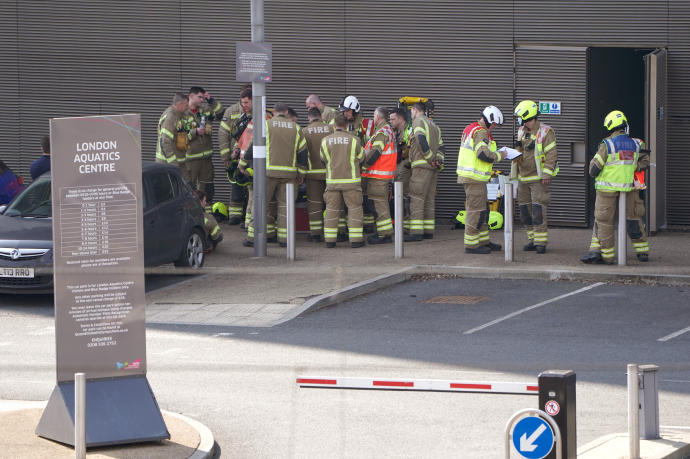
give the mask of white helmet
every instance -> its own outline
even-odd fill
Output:
[[[355,114],[359,113],[360,109],[360,105],[357,98],[351,95],[347,95],[344,99],[340,106],[340,111],[351,109]]]
[[[488,127],[493,123],[499,125],[503,125],[503,115],[501,111],[497,107],[490,105],[483,110],[482,115]]]

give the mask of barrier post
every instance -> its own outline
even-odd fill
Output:
[[[403,221],[404,217],[403,198],[403,182],[394,181],[394,216],[395,224],[394,233],[395,259],[400,259],[404,257],[403,240]]]
[[[628,399],[628,422],[629,444],[629,459],[640,459],[640,436],[639,413],[639,385],[638,364],[627,364],[627,371]]]
[[[640,378],[639,394],[640,416],[640,433],[643,439],[656,439],[660,438],[659,425],[658,375],[659,366],[655,365],[641,365],[638,367]]]
[[[514,232],[513,228],[514,212],[514,196],[513,183],[509,181],[505,183],[504,208],[504,230],[505,262],[514,262],[514,242],[513,238]]]
[[[575,458],[577,454],[576,413],[576,373],[569,370],[548,370],[543,372],[538,376],[539,396],[539,409],[545,411],[558,425],[561,435],[561,456],[567,458]],[[557,458],[556,451],[552,450],[545,458],[551,459]]]
[[[296,231],[295,212],[295,183],[286,183],[287,223],[287,259],[291,261],[295,261],[295,235]]]
[[[618,214],[617,247],[617,257],[619,266],[625,266],[627,259],[627,242],[626,219],[626,203],[627,193],[623,192],[619,192],[618,209]]]
[[[74,437],[75,459],[86,459],[86,377],[85,373],[75,373],[74,378],[75,383],[74,390],[74,398],[75,402],[74,411]]]

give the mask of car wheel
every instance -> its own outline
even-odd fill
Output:
[[[201,268],[204,265],[205,255],[204,236],[199,229],[194,229],[187,239],[180,258],[175,262],[175,266],[183,267],[187,267],[195,269]]]

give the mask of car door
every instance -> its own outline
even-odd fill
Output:
[[[157,229],[155,225],[158,220],[157,213],[157,208],[154,204],[153,197],[153,193],[151,187],[151,181],[146,173],[143,177],[143,222],[145,261],[145,265],[148,266],[157,264],[160,251],[159,240],[157,236]]]
[[[182,210],[177,204],[177,199],[179,192],[178,186],[174,186],[169,175],[165,170],[147,174],[148,188],[150,189],[151,207],[144,217],[145,230],[151,233],[149,240],[156,239],[152,244],[154,254],[149,251],[150,257],[147,261],[147,265],[155,265],[167,262],[177,258],[177,256],[171,256],[171,251],[178,255],[181,247],[178,242],[180,221],[182,217]]]

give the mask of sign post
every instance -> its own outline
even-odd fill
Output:
[[[266,133],[265,123],[266,115],[266,82],[272,81],[272,45],[264,42],[264,9],[263,0],[252,0],[250,6],[252,42],[236,42],[236,81],[241,82],[252,82],[252,88],[253,114],[260,114],[261,128],[254,129],[252,156],[253,154],[254,177],[253,191],[254,195],[254,209],[252,209],[254,221],[254,256],[259,257],[267,256],[266,229]]]
[[[120,115],[51,119],[50,124],[52,163],[52,200],[56,355],[57,382],[36,429],[37,435],[67,444],[74,444],[75,432],[74,393],[74,373],[86,373],[86,447],[162,440],[170,437],[146,376],[145,310],[140,121],[139,114]]]

